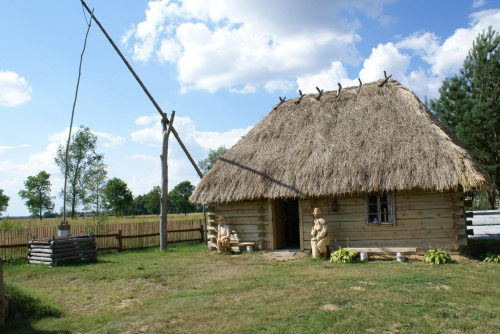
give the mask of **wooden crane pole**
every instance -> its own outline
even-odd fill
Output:
[[[113,47],[125,64],[134,77],[151,101],[166,123],[166,125],[169,125],[169,121],[166,114],[162,110],[136,73],[113,41],[107,33],[101,24],[97,19],[83,0],[81,0],[81,3],[92,17],[95,22],[99,27]],[[174,135],[195,169],[201,179],[203,175],[180,138],[176,130],[172,126],[171,131]]]
[[[173,133],[178,142],[198,174],[201,179],[203,175],[180,138],[177,132],[173,126],[175,111],[172,114],[170,121],[155,100],[131,66],[96,17],[83,0],[79,0],[95,22],[99,27],[113,47],[127,67],[162,117],[163,141],[162,153],[161,157],[162,163],[161,213],[160,230],[160,250],[167,250],[167,221],[168,189],[168,165],[167,161],[168,155],[168,140],[170,133]],[[202,209],[205,209],[204,204]]]

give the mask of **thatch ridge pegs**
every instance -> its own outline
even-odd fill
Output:
[[[338,83],[338,87],[337,96],[339,96],[342,89],[342,87],[340,83]]]
[[[316,88],[319,93],[320,94],[316,97],[317,98],[315,99],[319,101],[324,91],[325,90],[320,90],[316,85]]]
[[[298,104],[299,104],[304,96],[306,95],[304,94],[303,94],[301,90],[298,90],[298,91],[300,95],[299,99],[293,103]]]
[[[359,88],[361,88],[362,84],[362,82],[360,78],[358,78],[359,84]]]
[[[377,86],[382,87],[388,82],[388,81],[392,76],[392,74],[390,75],[383,80],[385,81],[383,81]],[[385,76],[385,72],[384,70],[384,74]]]
[[[275,110],[282,104],[286,101],[286,97],[283,98],[279,97],[280,102],[274,107],[274,111]]]

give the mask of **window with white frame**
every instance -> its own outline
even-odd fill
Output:
[[[365,199],[366,205],[366,220],[368,225],[395,225],[394,202],[394,193],[390,192],[383,192],[381,193],[373,193],[367,194]]]

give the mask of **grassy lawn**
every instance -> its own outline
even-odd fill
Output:
[[[29,300],[33,307],[41,310],[36,318],[10,320],[5,332],[10,333],[271,333],[500,333],[500,264],[465,261],[449,265],[433,266],[416,260],[405,263],[386,261],[342,265],[306,258],[284,261],[270,260],[264,252],[244,253],[240,255],[216,254],[207,250],[205,245],[172,246],[167,253],[154,250],[102,255],[96,264],[55,267],[9,263],[4,265],[7,291]]]

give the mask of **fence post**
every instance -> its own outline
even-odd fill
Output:
[[[118,230],[118,251],[121,252],[122,250],[122,230],[120,230],[122,229]]]
[[[4,325],[5,323],[5,297],[3,279],[3,261],[1,257],[0,258],[0,326]]]
[[[203,243],[204,241],[204,227],[202,221],[200,224],[200,242]]]

